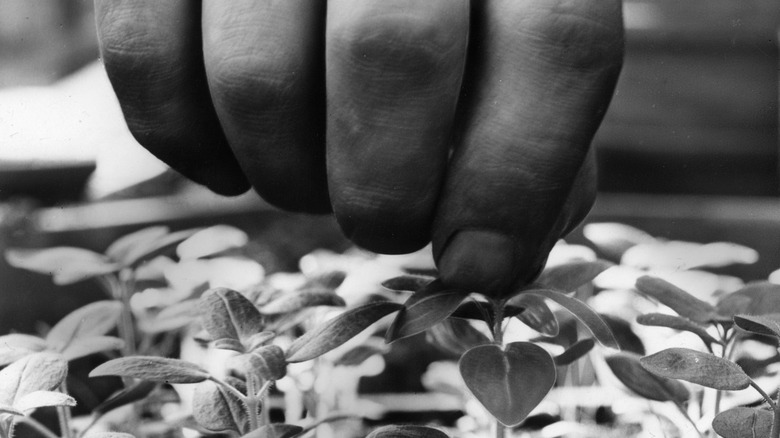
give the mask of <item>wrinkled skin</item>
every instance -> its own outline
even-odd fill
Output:
[[[334,213],[345,234],[359,245],[378,252],[401,253],[418,249],[431,240],[443,280],[449,285],[500,295],[535,276],[554,242],[577,224],[589,210],[595,197],[595,169],[589,145],[608,105],[621,67],[624,46],[620,0],[331,0],[327,3],[308,0],[217,1],[167,0],[95,0],[102,57],[132,133],[143,146],[189,178],[225,195],[235,195],[252,188],[270,203],[287,210]]]

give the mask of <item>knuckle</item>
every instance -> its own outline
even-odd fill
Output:
[[[226,105],[240,110],[247,107],[254,108],[259,106],[270,107],[283,106],[295,99],[290,99],[300,87],[296,87],[296,83],[302,79],[302,69],[289,59],[275,59],[255,53],[241,53],[235,51],[219,56],[210,57],[205,61],[209,83],[215,93]]]
[[[624,41],[621,3],[613,0],[577,1],[565,0],[546,2],[522,19],[524,24],[521,31],[544,48],[548,60],[561,66],[585,70],[602,69],[614,66],[619,67],[622,62]]]
[[[423,82],[435,78],[438,71],[448,66],[449,55],[459,44],[454,32],[450,32],[435,23],[428,20],[393,17],[382,17],[355,23],[346,24],[332,31],[329,43],[337,57],[361,74],[383,72],[385,78],[396,79],[400,76],[406,79],[416,79]]]
[[[113,19],[110,25],[102,27],[100,35],[101,56],[108,67],[117,72],[134,76],[141,75],[153,75],[161,70],[161,68],[172,64],[172,60],[177,58],[177,47],[157,37],[136,18],[123,15],[119,15]]]

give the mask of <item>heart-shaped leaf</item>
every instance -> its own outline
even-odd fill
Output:
[[[233,431],[240,434],[245,433],[249,422],[245,406],[234,394],[223,387],[210,381],[197,384],[193,394],[193,417],[200,426],[212,432],[222,432]]]
[[[539,285],[542,289],[549,289],[566,292],[571,292],[591,281],[605,270],[613,266],[613,263],[603,260],[597,260],[595,261],[577,261],[564,264],[545,269],[534,283]]]
[[[511,300],[511,304],[523,308],[523,311],[515,316],[522,322],[543,335],[553,337],[558,335],[559,331],[559,326],[557,318],[540,296],[529,294],[520,294]]]
[[[47,346],[45,341],[39,337],[25,334],[9,334],[0,337],[0,367],[7,365],[27,355],[45,350]]]
[[[687,292],[668,282],[659,278],[648,276],[643,276],[636,280],[636,287],[639,291],[656,299],[676,312],[681,316],[700,324],[706,323],[712,320],[716,315],[716,310],[712,305],[695,297]]]
[[[701,338],[704,343],[708,345],[717,344],[723,344],[708,333],[705,327],[685,318],[673,315],[657,313],[650,313],[637,317],[637,322],[642,325],[651,326],[667,327],[672,329],[690,332],[695,334]]]
[[[606,358],[607,364],[618,379],[622,383],[631,390],[641,396],[648,399],[658,401],[672,401],[678,403],[684,403],[688,401],[690,397],[690,393],[684,385],[676,380],[660,377],[646,370],[640,363],[639,356],[633,354],[619,353]]]
[[[26,395],[38,391],[53,391],[63,382],[67,374],[68,368],[67,363],[59,354],[47,352],[40,352],[28,355],[9,365],[0,372],[0,405],[15,406],[17,401]]]
[[[243,343],[251,336],[264,330],[265,323],[261,314],[251,301],[237,291],[225,288],[216,288],[208,291],[201,297],[199,305],[201,312],[203,325],[213,340],[229,339]],[[243,353],[243,350],[236,350]]]
[[[430,427],[411,425],[389,425],[378,428],[372,431],[366,438],[449,438],[448,435],[441,431]]]
[[[747,374],[736,364],[730,361],[711,354],[685,348],[669,348],[649,356],[643,357],[640,361],[641,365],[647,370],[658,376],[683,380],[719,390],[739,390],[747,388],[751,381]]]
[[[434,345],[446,351],[459,356],[469,349],[479,345],[489,344],[491,340],[471,324],[468,320],[457,318],[447,318],[439,324],[435,325],[426,332],[426,337],[430,344]]]
[[[104,414],[112,410],[146,398],[157,386],[156,382],[141,380],[126,388],[114,394],[94,408],[93,408],[92,412],[98,414]]]
[[[154,382],[165,383],[196,383],[204,381],[210,377],[208,372],[202,368],[192,363],[178,359],[147,356],[132,356],[110,360],[100,365],[89,373],[89,377],[108,376],[113,376],[131,377]]]
[[[75,339],[104,335],[115,327],[121,315],[123,303],[111,300],[104,300],[88,304],[70,313],[60,320],[47,334],[46,341],[49,347],[56,351],[64,351]]]
[[[193,234],[177,246],[176,253],[181,260],[202,258],[217,254],[233,248],[239,248],[245,246],[249,241],[248,235],[243,231],[235,227],[224,225],[216,225],[199,231]]]
[[[466,290],[447,289],[437,280],[414,293],[404,304],[404,308],[399,312],[388,331],[386,341],[390,342],[420,333],[441,322],[452,314],[469,294]]]
[[[522,292],[525,294],[532,294],[547,298],[555,302],[567,310],[573,315],[589,329],[597,341],[603,345],[609,347],[616,349],[620,349],[619,344],[606,322],[593,310],[583,302],[560,292],[541,289],[535,289]]]
[[[780,313],[773,313],[775,314],[757,315],[759,316],[747,315],[739,315],[734,317],[733,320],[738,327],[749,332],[780,338]]]
[[[769,437],[773,421],[773,415],[772,411],[760,409],[744,407],[737,407],[719,413],[712,421],[712,426],[715,431],[724,438],[746,438]]]
[[[408,291],[415,292],[422,289],[436,279],[434,277],[418,275],[412,275],[408,274],[389,279],[382,282],[382,286],[390,290],[399,291]]]
[[[290,346],[287,352],[287,361],[291,363],[306,361],[320,356],[343,344],[385,316],[404,307],[400,304],[389,302],[374,302],[348,310],[338,316],[311,330],[295,340]]]
[[[241,438],[292,438],[297,436],[305,430],[301,427],[296,425],[275,423],[262,426],[257,429],[242,436]]]
[[[554,361],[557,366],[565,366],[573,363],[583,357],[596,345],[592,338],[587,338],[578,341],[567,349],[561,354],[554,357]]]
[[[300,310],[307,307],[326,306],[342,307],[346,306],[345,300],[329,289],[309,289],[301,291],[294,291],[284,294],[265,305],[260,309],[262,314],[271,315],[276,315],[288,313]]]
[[[130,265],[128,257],[139,247],[152,245],[156,241],[162,238],[169,233],[169,228],[165,226],[150,226],[123,236],[119,238],[115,241],[106,249],[105,253],[108,257],[124,266]]]
[[[121,339],[109,336],[92,336],[94,337],[80,338],[76,339],[60,352],[64,358],[69,361],[97,353],[114,350],[120,350],[125,347],[125,342]]]
[[[535,344],[524,342],[515,342],[507,345],[504,349],[494,344],[478,346],[466,352],[461,358],[459,364],[460,372],[469,390],[498,421],[507,426],[514,426],[522,422],[533,409],[538,405],[551,389],[556,379],[555,363],[549,353]]]
[[[56,406],[76,406],[76,400],[64,393],[52,391],[34,391],[19,398],[14,405],[14,408],[23,412],[29,412],[41,407]]]

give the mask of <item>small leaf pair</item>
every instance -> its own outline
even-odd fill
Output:
[[[103,336],[115,327],[121,313],[121,303],[114,301],[98,301],[86,305],[68,314],[50,329],[45,338],[21,334],[12,334],[0,336],[0,366],[5,365],[34,352],[49,351],[59,353],[67,361],[104,351],[121,349],[125,344],[122,340],[115,337]]]
[[[68,368],[67,363],[59,354],[45,352],[31,354],[16,361],[0,371],[0,413],[21,416],[27,415],[37,408],[49,406],[74,406],[76,403],[74,399],[66,394],[55,391],[62,383],[67,375]]]

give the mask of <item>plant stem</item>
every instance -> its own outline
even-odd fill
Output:
[[[260,398],[257,396],[261,389],[257,387],[256,377],[249,372],[247,375],[247,396],[245,400],[249,422],[250,431],[253,431],[259,428],[260,424],[260,419],[258,413],[260,406]]]
[[[767,402],[774,411],[778,411],[778,406],[775,402],[756,382],[751,379],[750,380],[750,386],[752,386]]]
[[[235,397],[244,402],[246,401],[247,397],[237,389],[220,379],[214,376],[209,376],[209,380],[210,380],[222,386],[234,395]]]
[[[120,272],[120,276],[118,284],[118,297],[122,304],[122,310],[120,324],[118,329],[121,337],[125,342],[124,355],[126,356],[135,355],[137,351],[136,348],[135,324],[134,324],[130,301],[135,286],[134,275],[132,271],[126,269]]]
[[[495,432],[494,436],[496,437],[494,438],[504,438],[505,436],[505,428],[500,422],[496,421],[494,423]]]
[[[704,437],[704,435],[699,429],[697,425],[693,419],[690,416],[684,406],[683,406],[679,403],[675,403],[676,406],[686,419],[693,427],[694,429],[700,437]]]
[[[780,410],[777,405],[780,405],[780,388],[778,391],[778,398],[777,403],[773,404],[773,422],[770,433],[770,438],[780,438]]]
[[[57,411],[60,429],[60,435],[64,438],[73,438],[71,426],[71,412],[69,406],[57,406]],[[60,386],[60,392],[67,395],[67,390],[66,383],[67,382],[63,381]]]
[[[503,328],[504,310],[505,300],[493,300],[492,305],[494,314],[493,316],[494,318],[492,330],[495,343],[499,345],[503,345]]]
[[[59,438],[52,432],[42,424],[33,418],[28,416],[24,416],[26,417],[21,417],[21,421],[25,422],[25,423],[45,437],[48,438]]]

